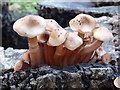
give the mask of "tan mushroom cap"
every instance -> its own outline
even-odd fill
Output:
[[[64,46],[68,49],[70,50],[74,50],[79,47],[79,46],[83,44],[83,42],[82,38],[77,35],[76,32],[68,32],[66,42],[65,40]]]
[[[14,23],[13,27],[14,31],[16,31],[20,36],[24,36],[27,37],[32,38],[43,33],[45,30],[46,23],[45,19],[39,16],[35,15],[28,15],[26,16],[25,16],[19,19]]]
[[[66,31],[62,28],[57,28],[51,32],[47,43],[49,46],[58,46],[62,44],[62,42],[63,44],[66,39],[67,35],[67,31]]]
[[[120,88],[120,76],[118,77],[114,80],[114,85],[118,88]]]
[[[72,30],[73,29],[75,31],[77,31],[81,33],[90,32],[96,27],[96,22],[95,18],[89,15],[85,14],[80,14],[78,15],[74,18],[71,20],[70,20],[69,24]]]
[[[112,33],[105,27],[99,27],[93,30],[93,37],[101,41],[108,41],[112,39],[113,37]]]
[[[53,19],[46,19],[46,30],[52,32],[52,30],[57,29],[55,28],[60,28],[61,26]]]
[[[53,19],[45,19],[46,23],[45,32],[42,34],[37,36],[37,39],[38,41],[43,43],[47,41],[47,37],[49,36],[51,32],[57,28],[61,28],[61,26]]]

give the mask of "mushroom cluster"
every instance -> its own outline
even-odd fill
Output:
[[[41,64],[47,64],[52,66],[56,66],[63,67],[76,64],[77,63],[95,63],[96,59],[95,58],[99,56],[102,57],[103,61],[102,59],[101,63],[109,63],[111,60],[111,55],[107,53],[100,47],[104,41],[107,41],[112,39],[113,37],[112,33],[105,27],[97,27],[95,19],[91,16],[86,14],[79,14],[74,18],[70,20],[69,25],[73,32],[67,31],[58,24],[55,20],[51,19],[45,19],[42,17],[35,15],[28,15],[19,19],[14,23],[13,28],[20,36],[28,37],[28,44],[29,48],[26,53],[24,53],[20,59],[20,60],[17,61],[14,67],[14,72],[19,71],[26,68],[30,67],[34,68]]]

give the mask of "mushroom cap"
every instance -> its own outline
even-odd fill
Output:
[[[57,28],[51,32],[47,43],[49,46],[58,46],[62,44],[62,42],[63,44],[66,39],[67,35],[67,31],[66,31],[62,28]]]
[[[23,62],[20,60],[19,60],[15,63],[14,70],[14,71],[18,71],[22,68]]]
[[[24,36],[27,37],[32,38],[43,33],[45,30],[46,22],[44,18],[36,15],[29,15],[25,16],[19,19],[14,23],[13,27],[14,31],[18,33],[20,36]]]
[[[66,40],[64,44],[65,47],[70,50],[74,50],[79,47],[79,46],[83,44],[83,42],[82,38],[78,36],[75,32],[68,32]]]
[[[113,37],[112,33],[105,27],[99,27],[93,30],[93,36],[94,38],[99,40],[102,41],[108,41],[112,39]]]
[[[118,88],[120,88],[120,76],[118,76],[114,81],[114,85]]]
[[[57,28],[62,27],[53,19],[46,19],[46,30],[52,32],[52,30],[56,29]]]
[[[85,14],[80,14],[78,15],[74,18],[70,20],[69,24],[72,30],[73,29],[75,31],[77,31],[84,34],[86,32],[91,32],[96,26],[96,22],[95,18],[89,15]]]
[[[45,31],[44,33],[37,36],[38,43],[39,42],[43,43],[47,42],[49,37],[50,33],[49,31]]]

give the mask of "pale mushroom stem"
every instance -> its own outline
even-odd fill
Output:
[[[36,67],[41,64],[43,63],[43,54],[41,49],[42,47],[41,45],[40,47],[37,41],[37,37],[33,37],[35,38],[28,38],[28,43],[29,47],[30,55],[31,62],[30,63],[32,68]]]

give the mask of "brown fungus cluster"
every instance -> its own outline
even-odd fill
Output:
[[[70,27],[73,31],[74,32],[71,32],[67,31],[58,24],[55,20],[51,19],[45,19],[42,17],[35,15],[29,15],[21,18],[16,21],[13,26],[14,31],[15,31],[21,36],[28,37],[28,44],[29,48],[26,53],[24,53],[18,62],[15,64],[14,69],[15,72],[30,67],[34,68],[41,64],[47,64],[53,66],[63,67],[76,64],[77,63],[95,63],[97,57],[100,56],[102,59],[103,60],[99,63],[109,63],[111,60],[111,55],[107,53],[100,47],[104,41],[107,41],[112,39],[113,37],[112,33],[105,27],[98,27],[97,28],[95,19],[91,16],[86,14],[80,14],[75,17],[76,18],[71,19],[69,23]]]

